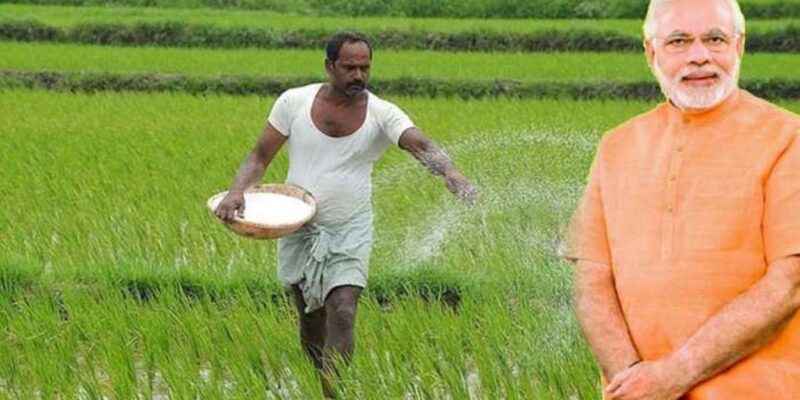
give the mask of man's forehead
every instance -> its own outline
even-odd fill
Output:
[[[339,58],[342,59],[348,58],[349,59],[356,59],[365,57],[369,58],[369,48],[365,42],[361,41],[355,42],[347,42],[343,43],[339,51]]]
[[[732,34],[735,28],[734,13],[729,3],[724,0],[677,0],[667,2],[659,8],[656,17],[658,21],[658,29],[657,36],[665,36],[678,34],[697,35],[709,33],[715,30],[723,33]]]
[[[704,36],[706,35],[711,36],[726,36],[730,35],[730,32],[718,27],[714,27],[704,32],[698,32]],[[669,32],[663,37],[683,37],[694,36],[697,32],[690,32],[678,29]]]
[[[337,65],[349,67],[353,67],[370,66],[371,64],[371,59],[367,56],[344,57],[340,57],[336,62]]]

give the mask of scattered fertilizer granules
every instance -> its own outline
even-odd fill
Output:
[[[303,201],[296,198],[279,194],[269,193],[244,193],[245,204],[244,217],[244,221],[265,225],[285,225],[297,223],[308,218],[313,211],[312,207]],[[220,199],[214,205],[214,209],[219,203]]]

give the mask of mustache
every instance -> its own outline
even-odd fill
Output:
[[[363,89],[366,87],[366,83],[363,81],[359,80],[355,80],[347,83],[346,86],[347,89],[353,88],[358,89]]]
[[[687,67],[681,70],[679,74],[677,75],[677,79],[681,80],[690,76],[695,75],[716,75],[719,77],[725,77],[727,74],[719,68],[712,66],[707,67]]]

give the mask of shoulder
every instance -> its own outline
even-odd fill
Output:
[[[775,104],[742,90],[742,100],[735,114],[736,119],[732,125],[737,127],[741,130],[742,140],[747,140],[769,157],[773,158],[783,153],[786,148],[797,143],[800,138],[800,116]]]
[[[741,102],[740,107],[747,111],[757,114],[764,115],[770,115],[785,121],[796,120],[800,120],[800,117],[796,114],[769,101],[753,94],[745,90],[741,90]]]
[[[784,132],[785,135],[797,135],[798,130],[800,130],[800,117],[795,113],[743,90],[741,108],[739,113],[740,117],[746,120],[756,126],[762,127],[763,131],[775,133],[776,132]]]
[[[281,93],[275,103],[294,104],[301,101],[303,101],[310,96],[315,96],[317,92],[322,84],[317,83],[307,85],[288,89]]]
[[[401,110],[397,105],[376,95],[371,92],[368,92],[368,106],[376,115],[381,116],[387,116],[393,112]]]
[[[380,125],[394,130],[395,129],[403,130],[415,125],[410,116],[404,110],[394,103],[381,98],[369,92],[369,103],[368,101],[369,113],[373,121]]]

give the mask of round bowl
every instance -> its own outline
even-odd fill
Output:
[[[278,194],[298,199],[311,206],[312,210],[307,217],[299,221],[288,224],[265,224],[248,221],[236,216],[232,222],[223,221],[216,216],[214,205],[219,203],[228,193],[228,191],[219,193],[209,198],[206,204],[213,216],[219,220],[232,231],[243,236],[254,239],[273,239],[288,235],[297,231],[311,219],[316,212],[317,203],[312,195],[302,188],[288,184],[263,184],[254,186],[246,190],[244,194],[251,193],[271,193]],[[245,203],[245,210],[247,206]]]

